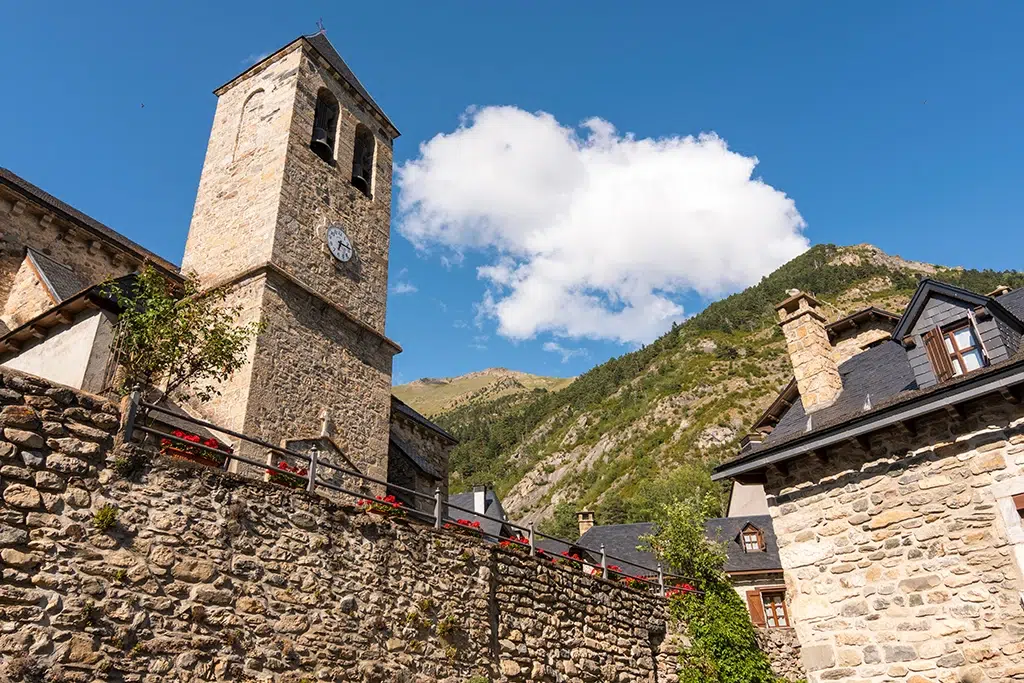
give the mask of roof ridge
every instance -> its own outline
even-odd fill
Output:
[[[143,261],[152,261],[164,270],[176,274],[180,274],[180,267],[146,248],[122,234],[63,201],[5,167],[0,166],[0,183],[4,183],[27,195],[56,213],[62,214],[65,218],[77,223],[101,237],[134,254]]]

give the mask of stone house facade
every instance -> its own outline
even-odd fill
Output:
[[[1024,326],[1024,292],[997,292],[989,297],[926,279],[886,340],[866,342],[858,354],[838,363],[816,298],[799,292],[778,307],[794,367],[796,395],[790,405],[775,405],[758,424],[762,435],[749,440],[738,457],[716,468],[715,477],[764,486],[786,578],[788,604],[811,681],[1005,682],[1024,678],[1024,573],[1024,495],[1024,393],[1024,359],[1018,349]]]
[[[218,100],[181,269],[7,170],[0,172],[0,364],[98,394],[109,390],[116,363],[117,306],[103,293],[104,280],[130,277],[144,264],[152,265],[170,281],[180,281],[184,273],[195,274],[204,288],[227,287],[229,304],[240,308],[239,323],[262,322],[262,330],[249,346],[246,364],[220,387],[220,395],[206,404],[178,406],[192,415],[269,442],[312,444],[323,438],[339,464],[380,480],[391,476],[432,495],[436,486],[447,490],[448,454],[455,442],[452,436],[391,396],[392,357],[402,349],[384,335],[390,238],[392,144],[400,134],[322,33],[297,38],[216,90]],[[241,455],[262,457],[251,444],[238,444]]]
[[[708,539],[724,546],[727,560],[724,569],[734,589],[747,606],[761,648],[768,655],[775,673],[784,681],[797,681],[805,678],[800,657],[800,646],[793,628],[786,598],[786,585],[772,518],[766,514],[745,514],[730,504],[730,517],[707,519],[704,530]],[[657,557],[645,548],[643,538],[656,532],[655,524],[649,522],[599,525],[592,511],[585,510],[577,513],[580,535],[575,544],[567,549],[572,554],[577,554],[590,565],[599,567],[601,559],[598,549],[604,549],[610,565],[619,565],[626,574],[643,575],[660,564]]]

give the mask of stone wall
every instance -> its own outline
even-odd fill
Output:
[[[893,322],[886,320],[873,320],[858,324],[853,328],[842,331],[839,335],[832,339],[832,356],[837,366],[868,349],[871,345],[890,338],[893,328]]]
[[[786,681],[803,681],[806,677],[800,655],[800,646],[796,631],[792,628],[757,628],[755,632],[758,643],[761,649],[768,657],[771,662],[773,670],[777,676]]]
[[[324,411],[328,412],[337,429],[335,441],[347,458],[364,474],[380,479],[386,478],[391,397],[392,352],[375,334],[356,325],[323,301],[293,286],[282,278],[271,272],[260,305],[261,319],[266,326],[257,339],[243,432],[277,442],[281,439],[307,438],[320,435]]]
[[[127,274],[139,267],[143,255],[127,256],[122,248],[111,246],[96,235],[73,223],[57,216],[41,204],[9,188],[0,186],[0,308],[7,304],[16,276],[25,262],[26,247],[31,247],[74,270],[77,275],[89,284],[101,283],[108,278]],[[10,316],[8,326],[13,327],[29,319],[32,310],[21,311],[11,310],[6,312]]]
[[[57,303],[47,290],[30,259],[26,255],[12,280],[6,302],[3,307],[3,313],[0,317],[7,328],[13,330],[39,315],[53,306]]]
[[[790,609],[811,681],[907,681],[912,683],[1006,681],[1024,678],[1024,613],[1021,606],[1022,572],[1013,555],[1024,542],[1012,496],[1024,492],[1024,406],[996,397],[968,403],[962,416],[942,414],[916,420],[910,429],[899,427],[871,435],[869,451],[854,442],[791,462],[785,471],[769,467],[766,488],[786,576]]]
[[[0,423],[4,427],[0,450],[0,555],[4,580],[0,588],[0,657],[7,675],[29,681],[35,675],[66,681],[277,680],[464,682],[478,677],[494,681],[674,681],[675,657],[666,644],[664,602],[658,598],[485,544],[481,540],[400,520],[382,519],[302,493],[156,455],[127,477],[123,469],[141,453],[134,445],[111,450],[119,413],[113,404],[11,372],[0,373]],[[102,528],[103,509],[112,525]]]

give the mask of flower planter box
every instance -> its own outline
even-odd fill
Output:
[[[378,496],[373,499],[362,499],[357,502],[357,507],[361,509],[368,514],[377,517],[403,517],[407,514],[402,503],[396,499],[394,495]]]
[[[174,437],[221,451],[223,455],[208,450],[203,448],[195,447],[165,438],[161,439],[161,453],[170,457],[185,460],[206,466],[218,468],[222,468],[228,455],[232,453],[232,449],[222,444],[216,438],[208,438],[204,440],[198,435],[180,430],[175,430],[171,433]]]
[[[217,461],[211,453],[209,457],[203,452],[196,453],[186,449],[169,446],[166,446],[161,449],[161,453],[176,459],[184,460],[210,467],[219,468],[223,467],[223,461]]]
[[[308,485],[308,469],[295,465],[293,466],[284,461],[280,461],[276,465],[282,472],[272,469],[267,469],[268,480],[272,483],[290,488],[301,489],[306,489]]]
[[[452,531],[476,538],[482,537],[482,531],[479,521],[470,522],[470,520],[460,519],[452,523],[447,521],[443,526],[444,529]]]

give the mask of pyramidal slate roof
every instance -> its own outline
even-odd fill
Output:
[[[324,32],[320,32],[311,36],[306,36],[306,39],[310,44],[357,92],[384,120],[391,127],[398,133],[398,129],[372,97],[331,43]]]

